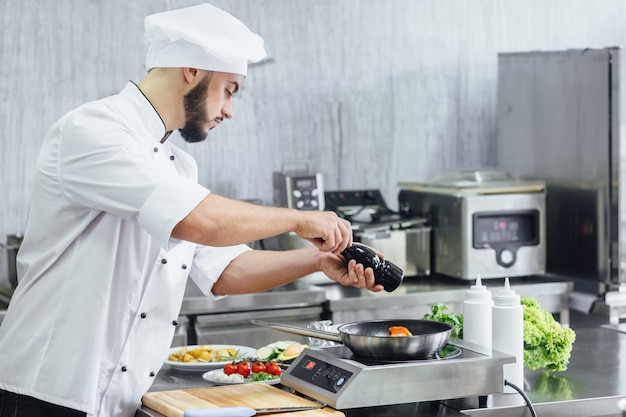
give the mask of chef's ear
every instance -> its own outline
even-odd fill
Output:
[[[195,68],[185,67],[183,68],[182,69],[183,75],[185,79],[188,83],[192,83],[199,72],[199,70]]]

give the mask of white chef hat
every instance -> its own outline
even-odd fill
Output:
[[[266,56],[262,38],[248,29],[242,22],[228,13],[207,3],[199,5],[150,15],[145,18],[145,31],[144,40],[147,48],[146,65],[147,69],[159,67],[188,67],[207,70],[240,74],[246,76],[248,62],[257,62]]]

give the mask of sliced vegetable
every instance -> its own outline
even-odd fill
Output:
[[[276,359],[279,361],[285,362],[290,361],[294,359],[304,350],[304,346],[299,343],[293,343],[288,345],[286,349],[279,354]]]
[[[262,361],[272,360],[276,356],[273,348],[268,346],[264,346],[264,347],[259,348],[256,353],[257,360],[258,359]]]
[[[290,341],[278,341],[274,343],[257,349],[256,355],[258,360],[263,361],[270,361],[275,360],[283,363],[287,363],[294,360],[304,349],[308,345]]]
[[[284,341],[277,341],[275,345],[276,349],[280,350],[281,352],[285,350],[289,347],[291,343]]]

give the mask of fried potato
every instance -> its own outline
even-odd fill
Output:
[[[219,357],[224,358],[228,358],[224,360],[228,360],[230,358],[238,357],[239,353],[237,349],[231,348],[225,348],[227,349],[222,349],[216,350],[216,355]]]
[[[216,349],[211,345],[202,345],[190,349],[186,346],[169,355],[167,360],[175,362],[199,363],[206,362],[219,362],[233,360],[239,358],[239,351],[234,348],[228,348]]]

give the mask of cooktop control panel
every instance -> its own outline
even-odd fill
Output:
[[[353,373],[309,355],[305,355],[302,360],[299,361],[297,366],[292,370],[291,374],[295,377],[299,378],[325,390],[336,394],[340,389],[344,387],[347,382],[353,374]]]

